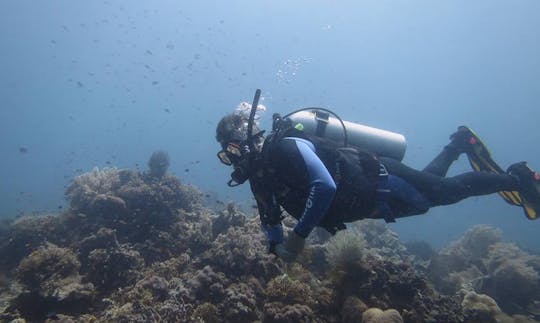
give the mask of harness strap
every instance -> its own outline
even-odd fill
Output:
[[[325,113],[323,112],[317,111],[315,117],[317,121],[316,132],[316,136],[323,137],[326,129],[326,127],[329,121],[329,113]]]
[[[386,223],[395,222],[395,218],[392,210],[389,205],[391,191],[388,184],[388,172],[385,166],[380,162],[379,175],[375,198],[376,209],[382,216]]]

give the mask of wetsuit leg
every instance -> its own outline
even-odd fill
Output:
[[[389,173],[399,177],[403,179],[412,185],[428,199],[432,202],[432,206],[452,204],[471,196],[485,195],[502,191],[514,191],[519,190],[519,182],[515,177],[505,174],[497,174],[485,172],[468,172],[452,177],[443,177],[428,172],[416,170],[407,166],[396,160],[389,158],[381,158],[381,162],[385,165]]]
[[[443,177],[445,177],[449,168],[453,162],[457,160],[462,151],[455,147],[451,143],[450,145],[445,146],[441,152],[423,169],[423,171],[429,173]]]

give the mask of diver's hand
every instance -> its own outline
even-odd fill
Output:
[[[275,252],[278,257],[287,262],[291,262],[295,260],[299,253],[303,250],[305,243],[305,239],[300,236],[293,231],[287,236],[286,242],[275,245]]]

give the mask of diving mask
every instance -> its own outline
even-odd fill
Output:
[[[230,166],[231,165],[242,157],[242,150],[240,144],[233,142],[231,142],[222,150],[217,153],[217,156],[220,161],[224,164],[228,166]]]
[[[243,183],[249,178],[250,172],[250,159],[249,148],[244,142],[242,143],[232,142],[227,144],[225,148],[217,153],[219,160],[224,164],[229,166],[232,165],[234,166],[234,170],[231,174],[231,179],[227,184],[232,187],[239,185]]]

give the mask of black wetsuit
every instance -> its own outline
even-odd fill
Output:
[[[470,172],[452,177],[445,177],[450,165],[459,155],[458,151],[448,146],[422,171],[415,170],[394,159],[382,157],[377,159],[370,154],[352,149],[339,149],[323,140],[301,136],[285,136],[264,146],[263,153],[264,158],[259,163],[258,175],[250,178],[251,188],[256,198],[263,227],[271,243],[278,243],[282,241],[282,232],[279,206],[283,207],[287,212],[299,220],[294,231],[305,238],[315,226],[320,226],[332,233],[344,228],[343,222],[351,222],[364,218],[383,218],[390,222],[396,218],[424,213],[431,207],[455,203],[467,197],[494,193],[500,191],[518,190],[518,182],[514,177],[504,174],[500,175],[481,172]]]

